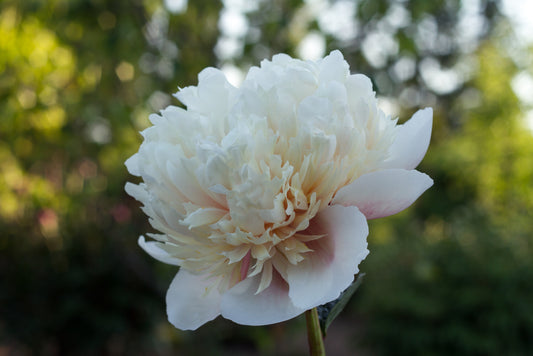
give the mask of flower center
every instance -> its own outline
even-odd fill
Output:
[[[280,272],[288,264],[298,264],[312,251],[306,243],[324,236],[309,235],[306,231],[316,214],[328,205],[338,189],[350,183],[362,174],[372,171],[386,157],[392,137],[378,137],[373,144],[356,139],[362,134],[354,129],[346,135],[339,130],[333,134],[328,134],[323,131],[302,131],[297,137],[285,138],[264,127],[260,130],[247,130],[229,143],[216,144],[207,142],[201,145],[203,151],[189,159],[199,184],[212,202],[208,207],[194,202],[185,202],[186,217],[180,222],[194,232],[197,244],[180,247],[181,265],[191,271],[219,277],[221,289],[229,288],[245,278],[261,274],[260,292],[270,284],[273,269]]]

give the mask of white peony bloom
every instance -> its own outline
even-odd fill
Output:
[[[244,325],[262,325],[280,322],[294,317],[309,309],[336,299],[352,282],[360,263],[368,254],[366,238],[368,234],[367,220],[397,213],[412,204],[434,182],[426,175],[414,170],[425,154],[429,143],[432,125],[432,110],[428,108],[418,112],[402,126],[379,110],[370,80],[362,74],[350,75],[348,65],[338,50],[318,61],[301,61],[282,54],[251,68],[240,88],[232,87],[219,69],[207,68],[200,73],[198,86],[183,88],[175,95],[188,109],[170,106],[157,115],[149,116],[153,126],[142,132],[144,139],[139,151],[125,163],[130,173],[142,177],[143,183],[126,185],[126,191],[142,203],[152,225],[161,234],[149,234],[153,241],[140,237],[139,244],[149,254],[160,261],[181,267],[171,284],[166,297],[168,320],[179,329],[195,329],[220,315]]]

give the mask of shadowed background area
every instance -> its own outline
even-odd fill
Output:
[[[303,317],[268,327],[243,327],[219,318],[194,332],[177,331],[166,321],[164,295],[176,269],[151,259],[137,245],[137,236],[151,230],[139,204],[125,194],[124,183],[131,179],[122,163],[139,148],[141,131],[149,125],[148,115],[178,101],[171,96],[180,87],[197,84],[197,74],[206,66],[220,67],[236,86],[249,67],[280,52],[307,59],[320,58],[334,49],[341,49],[352,70],[371,77],[383,110],[403,122],[420,107],[434,107],[434,130],[430,149],[419,169],[434,178],[435,185],[410,208],[395,216],[370,222],[369,255],[360,267],[366,279],[350,304],[328,333],[325,344],[331,355],[468,355],[530,354],[533,350],[533,135],[533,31],[525,15],[531,11],[521,1],[397,0],[348,1],[344,0],[277,0],[273,1],[151,0],[3,0],[0,5],[0,355],[305,355],[307,350]]]

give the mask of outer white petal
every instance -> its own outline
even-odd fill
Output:
[[[266,325],[281,322],[292,318],[304,312],[306,309],[296,307],[291,301],[288,294],[289,289],[287,284],[277,272],[274,272],[270,286],[256,295],[260,282],[261,276],[258,275],[254,277],[245,279],[223,294],[221,304],[221,313],[223,317],[244,325]]]
[[[125,191],[131,196],[137,200],[143,203],[144,203],[149,200],[149,195],[145,188],[144,187],[143,183],[139,184],[134,184],[130,182],[127,182],[125,186]]]
[[[336,299],[351,283],[358,270],[358,265],[368,254],[367,243],[368,227],[365,217],[355,206],[347,207],[337,205],[327,207],[314,218],[308,230],[309,234],[325,234],[325,237],[312,241],[306,244],[314,251],[307,254],[305,259],[296,265],[289,265],[287,269],[289,288],[289,296],[295,305],[306,310]]]
[[[146,241],[144,236],[140,236],[138,240],[139,246],[152,257],[156,259],[161,262],[173,265],[179,265],[179,260],[175,258],[168,254],[169,253],[160,247],[159,247],[162,243],[155,241]]]
[[[139,159],[139,155],[140,154],[136,153],[133,155],[125,161],[125,165],[129,173],[136,176],[140,176],[141,174],[141,170],[140,170],[138,161]]]
[[[343,82],[349,74],[349,64],[345,61],[341,52],[337,50],[334,50],[327,56],[321,61],[320,65],[319,82],[325,82],[333,80]]]
[[[176,327],[182,330],[194,330],[201,326],[205,323],[214,319],[220,314],[220,295],[217,288],[213,286],[214,282],[208,279],[204,276],[194,275],[183,269],[180,269],[171,284],[167,292],[166,299],[168,320]]]
[[[392,169],[386,169],[379,171],[373,172],[363,175],[350,184],[340,189],[332,200],[332,204],[339,204],[345,206],[357,206],[362,213],[369,219],[379,218],[395,214],[410,206],[417,198],[433,184],[433,180],[428,175],[414,170]]]
[[[404,124],[399,126],[397,135],[389,151],[391,155],[383,164],[383,168],[391,168],[414,169],[422,160],[428,148],[432,129],[432,108],[426,108],[416,112],[411,119]]]

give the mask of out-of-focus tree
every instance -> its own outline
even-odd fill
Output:
[[[212,51],[218,32],[216,25],[220,5],[209,1],[198,1],[189,5],[187,15],[172,17],[177,26],[169,26],[170,16],[157,1],[7,1],[2,2],[0,8],[0,143],[0,232],[0,342],[22,352],[33,351],[46,354],[91,352],[118,353],[139,351],[146,347],[157,351],[161,346],[150,343],[156,324],[165,315],[153,313],[160,305],[164,293],[148,263],[137,251],[136,236],[149,227],[134,202],[126,198],[123,189],[127,174],[122,162],[139,146],[138,132],[148,125],[148,113],[162,109],[171,99],[166,93],[175,90],[177,76],[184,82],[193,84],[197,71],[215,61]]]
[[[136,150],[142,138],[137,133],[149,125],[148,115],[170,104],[181,105],[169,95],[181,87],[197,83],[196,75],[206,66],[219,66],[237,83],[247,68],[279,52],[306,58],[317,58],[340,48],[354,70],[370,76],[386,111],[405,119],[419,107],[432,106],[435,110],[434,137],[423,167],[435,180],[435,185],[411,210],[375,224],[369,239],[372,252],[363,266],[368,276],[347,320],[367,320],[363,326],[372,349],[384,353],[435,354],[524,352],[533,348],[523,335],[532,335],[533,319],[525,301],[533,295],[528,279],[531,275],[532,229],[528,212],[533,208],[533,157],[531,132],[525,128],[523,116],[533,103],[515,95],[516,87],[531,80],[531,51],[516,44],[499,1],[419,0],[386,0],[364,1],[332,0],[218,1],[204,0],[79,0],[27,1],[5,0],[0,3],[0,273],[0,343],[15,352],[52,354],[145,353],[165,354],[175,347],[185,353],[228,354],[242,347],[256,353],[293,352],[287,341],[300,326],[300,320],[269,328],[244,328],[220,319],[193,334],[175,330],[165,321],[163,296],[174,269],[154,263],[136,247],[136,237],[150,229],[136,202],[125,195],[123,185],[129,178],[122,162]],[[514,312],[505,317],[505,308]],[[406,327],[397,328],[402,319]]]

